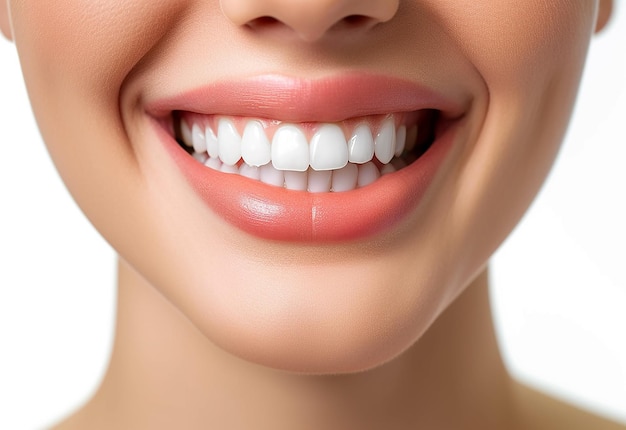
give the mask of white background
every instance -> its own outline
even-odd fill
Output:
[[[529,214],[496,256],[492,274],[495,282],[493,294],[498,330],[505,358],[515,376],[544,390],[626,423],[626,129],[626,8],[618,9],[610,27],[594,40],[576,112],[557,166]],[[33,429],[45,427],[79,405],[95,388],[104,370],[112,339],[115,296],[114,254],[72,202],[49,160],[31,114],[21,77],[14,46],[0,39],[0,429]]]

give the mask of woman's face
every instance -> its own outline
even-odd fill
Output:
[[[216,344],[240,357],[269,366],[301,372],[348,372],[370,368],[393,358],[410,346],[479,272],[528,207],[549,170],[568,121],[591,33],[596,25],[598,1],[487,0],[210,0],[58,1],[8,0],[8,12],[35,114],[52,157],[78,204],[118,253]]]

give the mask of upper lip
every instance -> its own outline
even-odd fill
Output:
[[[219,81],[173,95],[146,101],[145,109],[148,114],[156,118],[165,118],[175,111],[187,111],[202,114],[214,114],[273,119],[290,122],[336,122],[347,119],[370,115],[431,109],[439,110],[445,118],[456,118],[464,114],[468,102],[459,97],[455,98],[409,80],[386,76],[360,73],[351,73],[315,79],[309,79],[270,74],[235,80]]]

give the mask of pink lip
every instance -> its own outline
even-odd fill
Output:
[[[236,175],[224,174],[203,166],[185,152],[157,120],[165,118],[175,109],[201,113],[271,118],[295,122],[337,121],[348,118],[383,113],[409,111],[421,109],[439,109],[446,118],[459,117],[463,112],[462,105],[415,84],[399,79],[369,75],[358,75],[312,80],[294,79],[271,75],[235,82],[217,83],[174,97],[149,103],[146,110],[154,120],[157,131],[166,148],[198,196],[216,213],[231,224],[252,235],[271,240],[303,242],[334,242],[360,239],[388,230],[408,216],[419,204],[454,140],[454,126],[444,132],[424,155],[403,170],[385,176],[369,186],[347,192],[318,194],[288,190],[268,185]]]
[[[447,117],[452,118],[462,115],[464,106],[430,89],[405,80],[377,75],[357,74],[350,74],[316,80],[294,78],[277,75],[264,75],[233,82],[218,82],[172,97],[149,102],[145,110],[154,117],[159,118],[169,115],[173,109],[206,114],[216,114],[275,119],[291,122],[333,122],[360,116],[427,109],[436,109],[445,113]]]

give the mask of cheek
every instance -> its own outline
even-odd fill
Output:
[[[453,4],[464,3],[463,12],[470,18],[458,16],[457,24],[449,23],[448,27],[484,80],[487,91],[485,115],[477,141],[466,149],[466,161],[455,178],[457,185],[453,203],[454,229],[450,234],[453,238],[460,270],[472,274],[500,244],[519,220],[537,193],[554,160],[567,125],[577,90],[591,33],[594,27],[594,3],[590,1],[580,2],[561,1],[545,2],[508,0],[500,2],[443,2],[440,10],[447,6],[446,19],[453,20],[459,13]]]
[[[137,173],[132,149],[119,114],[120,89],[129,73],[141,64],[141,60],[172,26],[186,2],[181,0],[161,1],[134,0],[130,3],[111,0],[90,1],[84,0],[62,0],[51,2],[41,2],[37,0],[17,0],[12,5],[11,10],[15,33],[15,40],[34,113],[48,149],[66,185],[87,216],[105,236],[118,230],[121,223],[132,222],[123,218],[128,211],[123,199],[139,189],[127,180]],[[112,165],[120,174],[111,174]]]
[[[547,2],[540,0],[504,0],[496,2],[490,1],[455,0],[436,3],[433,8],[439,12],[441,20],[449,30],[456,43],[463,48],[466,56],[470,58],[491,89],[495,86],[527,85],[532,84],[548,70],[555,70],[571,61],[574,56],[582,60],[586,51],[585,47],[593,31],[596,2],[591,0],[572,1],[568,0],[555,0]]]
[[[86,96],[97,97],[110,97],[117,94],[124,78],[153,45],[168,31],[185,5],[186,1],[158,1],[136,0],[127,3],[114,0],[91,1],[85,0],[63,0],[52,2],[40,2],[36,0],[21,0],[12,7],[18,51],[29,54],[23,59],[34,72],[44,72],[48,89],[55,89],[62,94],[66,91],[79,92]]]

